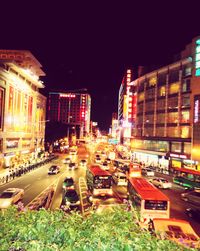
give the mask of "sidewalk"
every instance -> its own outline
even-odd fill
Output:
[[[31,165],[16,168],[10,169],[11,168],[1,169],[0,172],[0,185],[2,185],[6,183],[8,183],[13,180],[29,172],[30,172],[36,168],[37,168],[51,161],[52,160],[57,158],[59,156],[53,155],[55,156],[52,156],[42,160],[41,161],[34,164],[29,164]]]

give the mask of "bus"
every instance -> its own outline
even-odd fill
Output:
[[[128,200],[132,207],[135,207],[139,209],[139,222],[144,224],[144,225],[149,223],[153,218],[169,218],[170,216],[170,201],[168,197],[144,178],[130,178],[128,182],[128,186],[127,190],[128,194]]]
[[[154,218],[150,226],[150,230],[153,231],[158,238],[163,239],[167,239],[175,242],[185,247],[190,248],[194,248],[198,250],[199,250],[200,246],[200,241],[199,237],[196,233],[192,227],[189,222],[184,220],[171,218],[167,219]]]
[[[199,171],[183,168],[175,168],[174,166],[174,174],[177,175],[173,178],[173,182],[184,187],[189,188],[199,188],[200,190],[200,173]]]
[[[93,195],[96,196],[102,196],[111,195],[113,194],[112,185],[112,175],[107,171],[100,168],[101,167],[97,165],[93,165],[89,167],[86,172],[86,179],[88,188]]]

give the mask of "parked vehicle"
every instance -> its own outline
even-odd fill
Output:
[[[16,188],[9,188],[5,190],[0,194],[0,208],[3,209],[7,208],[11,205],[14,204],[23,198],[24,194],[24,189]]]
[[[58,174],[60,171],[60,167],[56,165],[52,165],[49,169],[48,174]]]
[[[189,202],[195,205],[200,206],[200,189],[194,189],[196,190],[185,192],[187,193],[182,193],[181,196],[181,198],[185,201]]]
[[[168,189],[172,187],[172,183],[168,181],[168,180],[164,178],[161,178],[157,177],[159,178],[154,178],[149,180],[152,184],[159,188]]]

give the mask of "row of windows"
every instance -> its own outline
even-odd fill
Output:
[[[191,152],[191,143],[185,142],[171,142],[171,144],[168,143],[170,142],[162,141],[158,141],[150,140],[152,141],[146,140],[136,140],[136,144],[137,148],[141,148],[141,149],[158,151],[167,152],[169,152],[167,151],[180,153],[184,152],[186,154],[190,154]]]
[[[167,101],[167,107],[168,109],[172,109],[176,108],[177,110],[179,103],[178,105],[179,99],[178,101],[178,96],[174,96],[176,97],[171,97],[166,100],[167,99],[161,99],[157,100],[157,110],[165,110],[166,103]],[[183,94],[181,98],[181,108],[189,108],[190,106],[190,95],[188,94]],[[156,105],[155,100],[151,101],[146,102],[145,109],[146,107],[146,112],[149,112],[154,111]],[[139,103],[138,106],[138,110],[137,112],[138,114],[143,112],[144,105],[142,104],[144,103]]]
[[[157,94],[155,88],[152,88],[145,91],[147,92],[139,92],[138,95],[138,100],[139,102],[144,100],[145,99],[153,99],[157,97],[162,97],[166,96],[167,91],[167,87],[165,86],[160,86],[157,90]],[[189,92],[190,90],[190,79],[185,79],[181,86],[180,82],[174,82],[173,84],[169,85],[168,91],[168,95],[176,94],[179,93],[180,87],[181,89],[181,93]]]
[[[179,113],[177,112],[170,112],[166,114],[164,113],[157,113],[155,117],[154,117],[154,114],[146,114],[144,118],[144,123],[147,124],[147,123],[152,124],[154,123],[154,118],[155,118],[155,123],[156,121],[160,123],[165,123],[165,120],[168,123],[190,123],[190,113],[187,109],[186,111],[181,111],[180,115],[180,119],[179,117]],[[141,124],[142,124],[143,120],[143,116],[141,115],[137,117],[138,119],[138,123]]]
[[[180,77],[183,79],[186,77],[191,76],[192,72],[192,65],[190,64],[186,65],[185,64],[182,68],[182,73],[180,68],[173,69],[169,70],[169,74],[167,71],[163,73],[156,75],[156,72],[155,75],[151,77],[141,81],[139,84],[139,91],[143,91],[144,89],[145,84],[147,88],[152,86],[159,85],[165,85],[167,81],[167,75],[168,77],[168,83],[178,82],[180,79]],[[181,76],[179,77],[180,73],[181,73]]]
[[[156,137],[173,137],[190,138],[191,136],[191,130],[189,126],[184,126],[176,127],[168,126],[167,129],[167,135],[165,135],[165,128],[164,126],[162,127],[157,126],[156,129]],[[148,137],[153,136],[153,130],[154,130],[153,126],[151,127],[145,127],[143,132],[142,128],[138,128],[137,131],[136,135],[139,136],[143,136]]]

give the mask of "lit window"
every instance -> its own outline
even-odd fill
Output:
[[[200,53],[196,54],[196,61],[199,61],[200,59]]]
[[[166,87],[164,86],[163,85],[160,89],[160,94],[159,92],[160,96],[165,96],[166,94]]]
[[[197,70],[196,68],[195,76],[200,76],[200,68],[198,68]]]
[[[196,68],[200,68],[200,61],[196,61],[195,66]]]
[[[178,82],[176,83],[174,83],[170,85],[169,89],[169,93],[171,94],[178,93],[180,85],[180,83]]]
[[[196,48],[196,53],[200,53],[200,46],[199,44]]]

